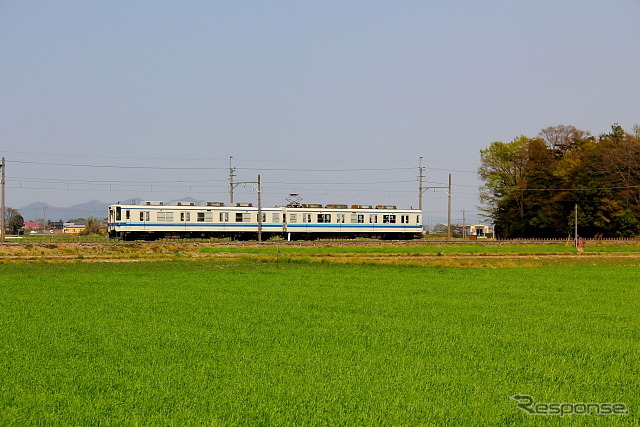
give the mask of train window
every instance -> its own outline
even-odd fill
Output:
[[[337,223],[345,223],[345,214],[336,214],[337,219]]]
[[[121,207],[117,206],[116,209],[116,221],[120,221],[121,219]]]
[[[229,213],[227,212],[220,212],[219,217],[220,222],[229,222]]]
[[[173,212],[165,212],[161,211],[157,213],[157,221],[160,222],[173,222]]]
[[[209,211],[208,211],[204,213],[204,221],[207,222],[213,222],[213,212]],[[228,219],[228,214],[227,216],[227,221]]]
[[[140,213],[140,221],[144,221],[144,213],[142,210]]]
[[[125,216],[126,220],[130,220],[131,218],[131,214],[130,210],[126,210],[125,212]]]
[[[204,222],[205,220],[205,213],[203,212],[197,212],[197,222]]]
[[[275,223],[279,223],[280,221],[280,214],[278,213],[273,213],[272,216],[272,222]]]
[[[311,214],[309,213],[303,213],[302,215],[303,221],[301,222],[306,223],[311,223]]]
[[[293,214],[289,214],[289,222],[292,223],[297,223],[297,214],[291,213]]]
[[[396,223],[396,215],[390,214],[386,215],[383,215],[383,223]]]
[[[330,223],[331,221],[331,214],[317,214],[317,222],[320,223]]]
[[[262,223],[266,222],[266,213],[262,213],[261,216],[262,219],[261,220]]]
[[[420,224],[420,215],[417,215],[416,219],[416,223],[419,224]]]
[[[369,223],[377,223],[378,221],[378,216],[375,214],[370,214],[369,217]]]
[[[150,221],[150,212],[148,211],[144,211],[144,221]]]
[[[250,213],[243,213],[240,212],[236,213],[236,222],[250,222]]]
[[[351,223],[364,223],[364,215],[362,214],[351,214]]]
[[[180,221],[183,222],[189,222],[190,220],[190,212],[180,212]]]
[[[408,224],[409,222],[409,215],[401,215],[401,223],[404,224]]]

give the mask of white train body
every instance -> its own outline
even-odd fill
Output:
[[[210,202],[197,206],[189,202],[175,202],[170,206],[160,202],[144,202],[140,204],[115,204],[108,207],[108,231],[110,237],[126,240],[146,239],[151,240],[168,237],[229,237],[235,240],[251,240],[257,238],[259,231],[263,240],[277,235],[292,240],[328,237],[374,237],[386,239],[406,239],[418,237],[422,232],[422,211],[414,209],[398,209],[394,206],[332,205],[304,205],[261,208],[262,222],[258,217],[259,208],[251,205],[238,203],[234,206],[226,206],[222,203]]]

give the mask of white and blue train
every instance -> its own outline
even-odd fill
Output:
[[[115,204],[108,207],[108,233],[111,238],[126,240],[154,240],[171,237],[184,238],[229,238],[233,240],[266,240],[274,236],[281,236],[288,240],[313,240],[319,238],[348,238],[363,237],[385,239],[407,239],[418,238],[422,232],[422,211],[415,209],[401,209],[388,205],[338,205],[298,204],[279,207],[256,207],[249,203],[237,203],[231,207],[219,202],[206,202],[199,206],[192,202],[174,202],[170,205],[150,201],[139,204]]]

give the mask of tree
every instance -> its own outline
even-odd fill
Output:
[[[478,173],[484,184],[480,192],[481,210],[494,224],[497,237],[560,237],[573,233],[575,206],[578,205],[578,225],[582,236],[598,235],[616,237],[640,235],[640,127],[634,127],[634,134],[627,134],[618,124],[613,124],[610,133],[601,135],[596,139],[587,132],[574,127],[562,125],[543,129],[537,138],[519,137],[508,143],[494,142],[486,149],[481,151],[481,164]]]
[[[503,237],[518,235],[523,232],[522,221],[524,214],[524,201],[522,189],[525,188],[525,173],[527,161],[527,146],[529,142],[529,138],[522,136],[507,144],[499,141],[494,142],[486,149],[481,151],[481,164],[478,173],[484,184],[480,192],[480,200],[483,205],[480,210],[484,212],[483,216],[491,218],[496,226],[496,234]]]
[[[5,210],[5,222],[10,233],[14,234],[18,234],[19,230],[24,227],[24,219],[18,210],[8,207]]]
[[[86,221],[85,229],[83,230],[81,234],[84,235],[97,234],[101,234],[102,232],[100,225],[100,221],[96,218],[92,216],[90,216]]]
[[[545,141],[556,157],[562,157],[567,152],[573,149],[573,147],[588,138],[590,138],[590,133],[576,128],[575,126],[559,125],[542,129],[539,133],[539,137]]]

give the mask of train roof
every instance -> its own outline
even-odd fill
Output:
[[[175,201],[168,203],[161,201],[142,201],[138,203],[115,203],[110,206],[133,207],[155,207],[167,209],[168,208],[189,208],[194,209],[203,207],[208,208],[214,207],[219,208],[258,208],[253,203],[239,202],[228,205],[223,202],[202,202],[199,204],[189,201]],[[412,207],[406,208],[399,208],[395,205],[375,205],[353,204],[352,205],[331,203],[326,205],[320,204],[306,203],[308,204],[299,204],[283,206],[262,206],[262,209],[268,209],[281,208],[305,210],[316,209],[342,210],[346,211],[371,210],[400,210],[404,211],[409,210],[420,210]]]

